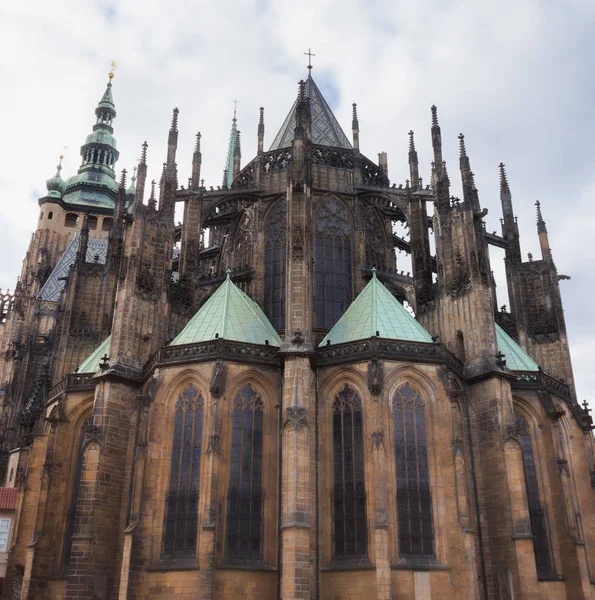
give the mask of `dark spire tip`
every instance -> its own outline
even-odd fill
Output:
[[[178,122],[179,110],[177,107],[173,109],[173,114],[172,118],[171,131],[175,132],[178,128]]]
[[[409,138],[409,151],[414,153],[415,149],[414,134],[413,130],[411,130],[408,132]]]
[[[432,105],[431,107],[432,121],[432,127],[437,127],[439,126],[437,114],[437,109],[436,105]]]
[[[461,132],[458,137],[459,141],[460,156],[465,158],[466,154],[466,151],[464,139],[464,136]]]

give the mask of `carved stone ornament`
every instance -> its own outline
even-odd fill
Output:
[[[307,427],[307,416],[305,407],[301,406],[289,406],[286,411],[287,417],[287,421],[291,422],[295,431],[298,431],[302,427]]]
[[[380,396],[383,391],[383,383],[384,377],[383,362],[378,360],[377,357],[368,362],[368,389],[373,396]]]
[[[376,431],[371,434],[372,442],[372,449],[379,450],[384,447],[384,445],[383,441],[384,435],[383,431],[379,430],[377,431]]]
[[[293,260],[303,260],[304,256],[304,237],[303,232],[301,226],[297,226],[292,233],[291,246],[291,254]]]
[[[223,361],[218,360],[214,363],[213,367],[209,391],[213,398],[221,398],[225,392],[226,384],[226,378],[227,366]]]
[[[88,420],[83,424],[82,431],[84,435],[84,441],[83,445],[87,445],[89,443],[93,441],[99,442],[99,427],[90,421]]]
[[[303,345],[304,341],[304,337],[301,330],[297,329],[299,330],[294,331],[291,339],[291,343],[296,346],[300,346]]]
[[[207,456],[213,454],[213,456],[219,456],[220,434],[214,431],[209,437],[208,447],[207,448]]]

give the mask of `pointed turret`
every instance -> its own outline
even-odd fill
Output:
[[[176,159],[176,155],[178,139],[178,122],[179,110],[176,106],[173,110],[172,122],[170,128],[168,136],[168,142],[167,165],[168,168],[173,168]]]
[[[156,193],[156,181],[153,179],[151,182],[151,189],[150,196],[148,200],[148,208],[152,210],[156,210],[157,204]]]
[[[224,169],[226,172],[224,189],[230,189],[232,185],[234,177],[234,172],[235,150],[237,139],[237,111],[235,107],[233,116],[228,149],[228,152]]]
[[[137,174],[135,198],[135,205],[139,205],[143,204],[144,198],[144,194],[147,172],[147,153],[148,145],[146,141],[145,141],[142,146],[141,158],[139,162]]]
[[[258,155],[263,154],[264,150],[263,151],[264,145],[264,134],[265,130],[264,121],[264,107],[260,107],[259,121],[258,128]]]
[[[193,191],[199,190],[200,186],[200,180],[202,160],[201,145],[201,132],[198,132],[196,136],[196,142],[195,149],[193,154],[192,167],[192,175],[190,181],[190,186]]]
[[[360,149],[359,140],[359,122],[357,112],[357,104],[353,102],[352,109],[353,107],[352,114],[352,127],[353,147],[355,152],[359,154],[359,147]]]
[[[506,260],[511,263],[521,263],[521,258],[520,241],[518,229],[513,209],[511,193],[504,163],[499,163],[500,187],[500,197],[503,217],[502,222],[502,234],[507,243],[506,254]]]
[[[548,234],[545,221],[544,222],[539,201],[535,202],[537,217],[537,228],[539,239],[542,257],[543,261],[551,261],[551,251],[549,243]]]
[[[239,129],[236,133],[236,138],[234,150],[233,165],[233,180],[236,179],[241,169],[241,154],[240,133]]]
[[[437,108],[434,104],[431,108],[432,120],[431,133],[434,158],[433,167],[433,179],[432,184],[434,188],[436,196],[436,200],[439,211],[448,211],[450,204],[450,184],[446,168],[446,164],[443,158],[441,132],[437,114]]]
[[[411,129],[409,132],[409,162],[410,174],[411,186],[414,191],[419,187],[419,171],[418,156],[415,148],[414,133]]]
[[[470,167],[470,162],[467,153],[463,134],[462,133],[458,135],[459,143],[459,149],[460,153],[459,160],[462,183],[464,200],[468,202],[474,212],[480,210],[479,201],[473,173]]]

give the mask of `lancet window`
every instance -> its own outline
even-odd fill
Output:
[[[267,215],[265,230],[265,258],[264,281],[264,312],[276,330],[284,330],[285,326],[286,278],[286,235],[287,205],[286,200],[277,200]]]
[[[166,499],[166,507],[162,554],[164,559],[192,558],[196,556],[200,468],[204,413],[204,401],[202,396],[193,384],[189,384],[179,396],[175,406],[173,440],[170,467],[170,479]]]
[[[333,521],[333,548],[335,558],[363,557],[367,554],[366,496],[364,474],[364,450],[362,405],[360,397],[352,387],[345,385],[335,398],[333,404]]]
[[[529,514],[534,547],[537,575],[543,577],[547,577],[553,573],[551,558],[545,513],[540,499],[536,464],[534,456],[532,440],[528,424],[522,415],[516,414],[516,425],[522,452],[523,465]]]
[[[393,399],[393,426],[397,492],[396,496],[399,549],[400,555],[404,557],[434,557],[434,549],[432,507],[427,452],[424,403],[420,394],[407,382],[395,392]]]
[[[342,315],[352,301],[352,228],[347,211],[340,202],[333,198],[323,201],[317,212],[315,228],[316,235],[315,244],[315,293],[316,327],[330,329]]]
[[[227,497],[226,530],[226,553],[229,562],[258,560],[262,558],[263,518],[262,466],[263,446],[263,432],[264,416],[262,398],[249,383],[239,391],[234,400],[234,408],[232,414],[232,440],[229,487]]]
[[[92,424],[92,416],[88,416],[83,422],[79,434],[77,448],[78,448],[69,506],[66,521],[66,526],[63,550],[63,567],[65,568],[69,565],[72,551],[72,537],[75,533],[76,515],[79,497],[84,458],[84,446],[85,436],[88,426]]]

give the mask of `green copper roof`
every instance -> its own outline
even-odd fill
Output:
[[[323,340],[320,345],[326,345],[328,339],[332,344],[336,344],[370,338],[377,335],[384,338],[425,342],[432,342],[431,336],[387,289],[377,278],[374,270],[371,280]]]
[[[111,334],[85,359],[77,369],[77,373],[96,373],[100,368],[100,363],[103,356],[109,353],[111,341]]]
[[[226,281],[222,284],[193,317],[179,335],[172,341],[170,345],[180,345],[214,340],[218,337],[223,339],[264,345],[266,339],[271,346],[280,346],[282,341],[258,305],[236,286],[232,283],[229,272]]]
[[[333,113],[310,74],[305,83],[305,89],[306,95],[309,100],[311,124],[310,139],[313,144],[350,149],[352,146]],[[296,116],[297,100],[296,100],[270,147],[270,151],[290,146],[293,140],[296,124]]]
[[[62,178],[60,172],[62,169],[61,161],[62,163],[62,156],[60,162],[57,168],[56,174],[51,178],[46,181],[46,187],[48,191],[47,197],[56,198],[62,198],[64,192],[66,188],[66,182]]]
[[[507,367],[513,371],[528,371],[535,372],[539,370],[537,363],[497,324],[496,325],[497,343],[498,349],[505,357]]]
[[[232,122],[228,151],[225,168],[226,174],[226,184],[228,189],[230,189],[232,185],[233,181],[233,175],[234,157],[237,139],[237,125],[236,112],[234,109],[234,116]]]

